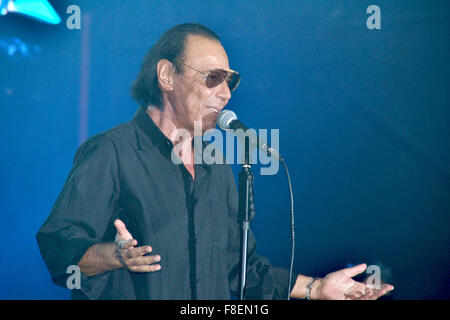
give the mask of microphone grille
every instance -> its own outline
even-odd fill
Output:
[[[229,128],[230,123],[234,120],[237,120],[237,116],[236,115],[233,111],[223,109],[219,114],[217,118],[217,123],[222,130],[230,129]]]

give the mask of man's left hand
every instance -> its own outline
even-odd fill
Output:
[[[351,278],[365,271],[367,267],[366,264],[361,264],[356,266],[339,270],[331,273],[314,283],[311,290],[311,299],[330,300],[374,300],[393,290],[393,286],[389,284],[381,284],[379,288],[376,288],[372,285],[367,284],[355,281]]]

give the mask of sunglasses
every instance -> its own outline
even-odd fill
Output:
[[[205,83],[208,88],[213,88],[219,85],[225,80],[229,88],[230,92],[233,92],[238,86],[240,82],[240,74],[236,71],[228,69],[215,69],[203,72],[192,67],[188,65],[183,62],[179,61],[180,63],[189,68],[202,74],[206,77],[205,79]]]

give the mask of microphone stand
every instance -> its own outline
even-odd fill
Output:
[[[241,225],[240,271],[239,288],[240,300],[245,300],[246,281],[247,269],[248,238],[250,227],[250,223],[253,219],[255,215],[253,189],[253,185],[254,177],[252,173],[249,158],[249,144],[248,137],[246,137],[244,146],[245,160],[242,166],[241,171],[239,174],[239,203],[238,220]]]

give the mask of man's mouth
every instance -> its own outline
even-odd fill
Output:
[[[220,111],[218,107],[208,106],[207,109],[213,112],[217,113],[221,112]]]

